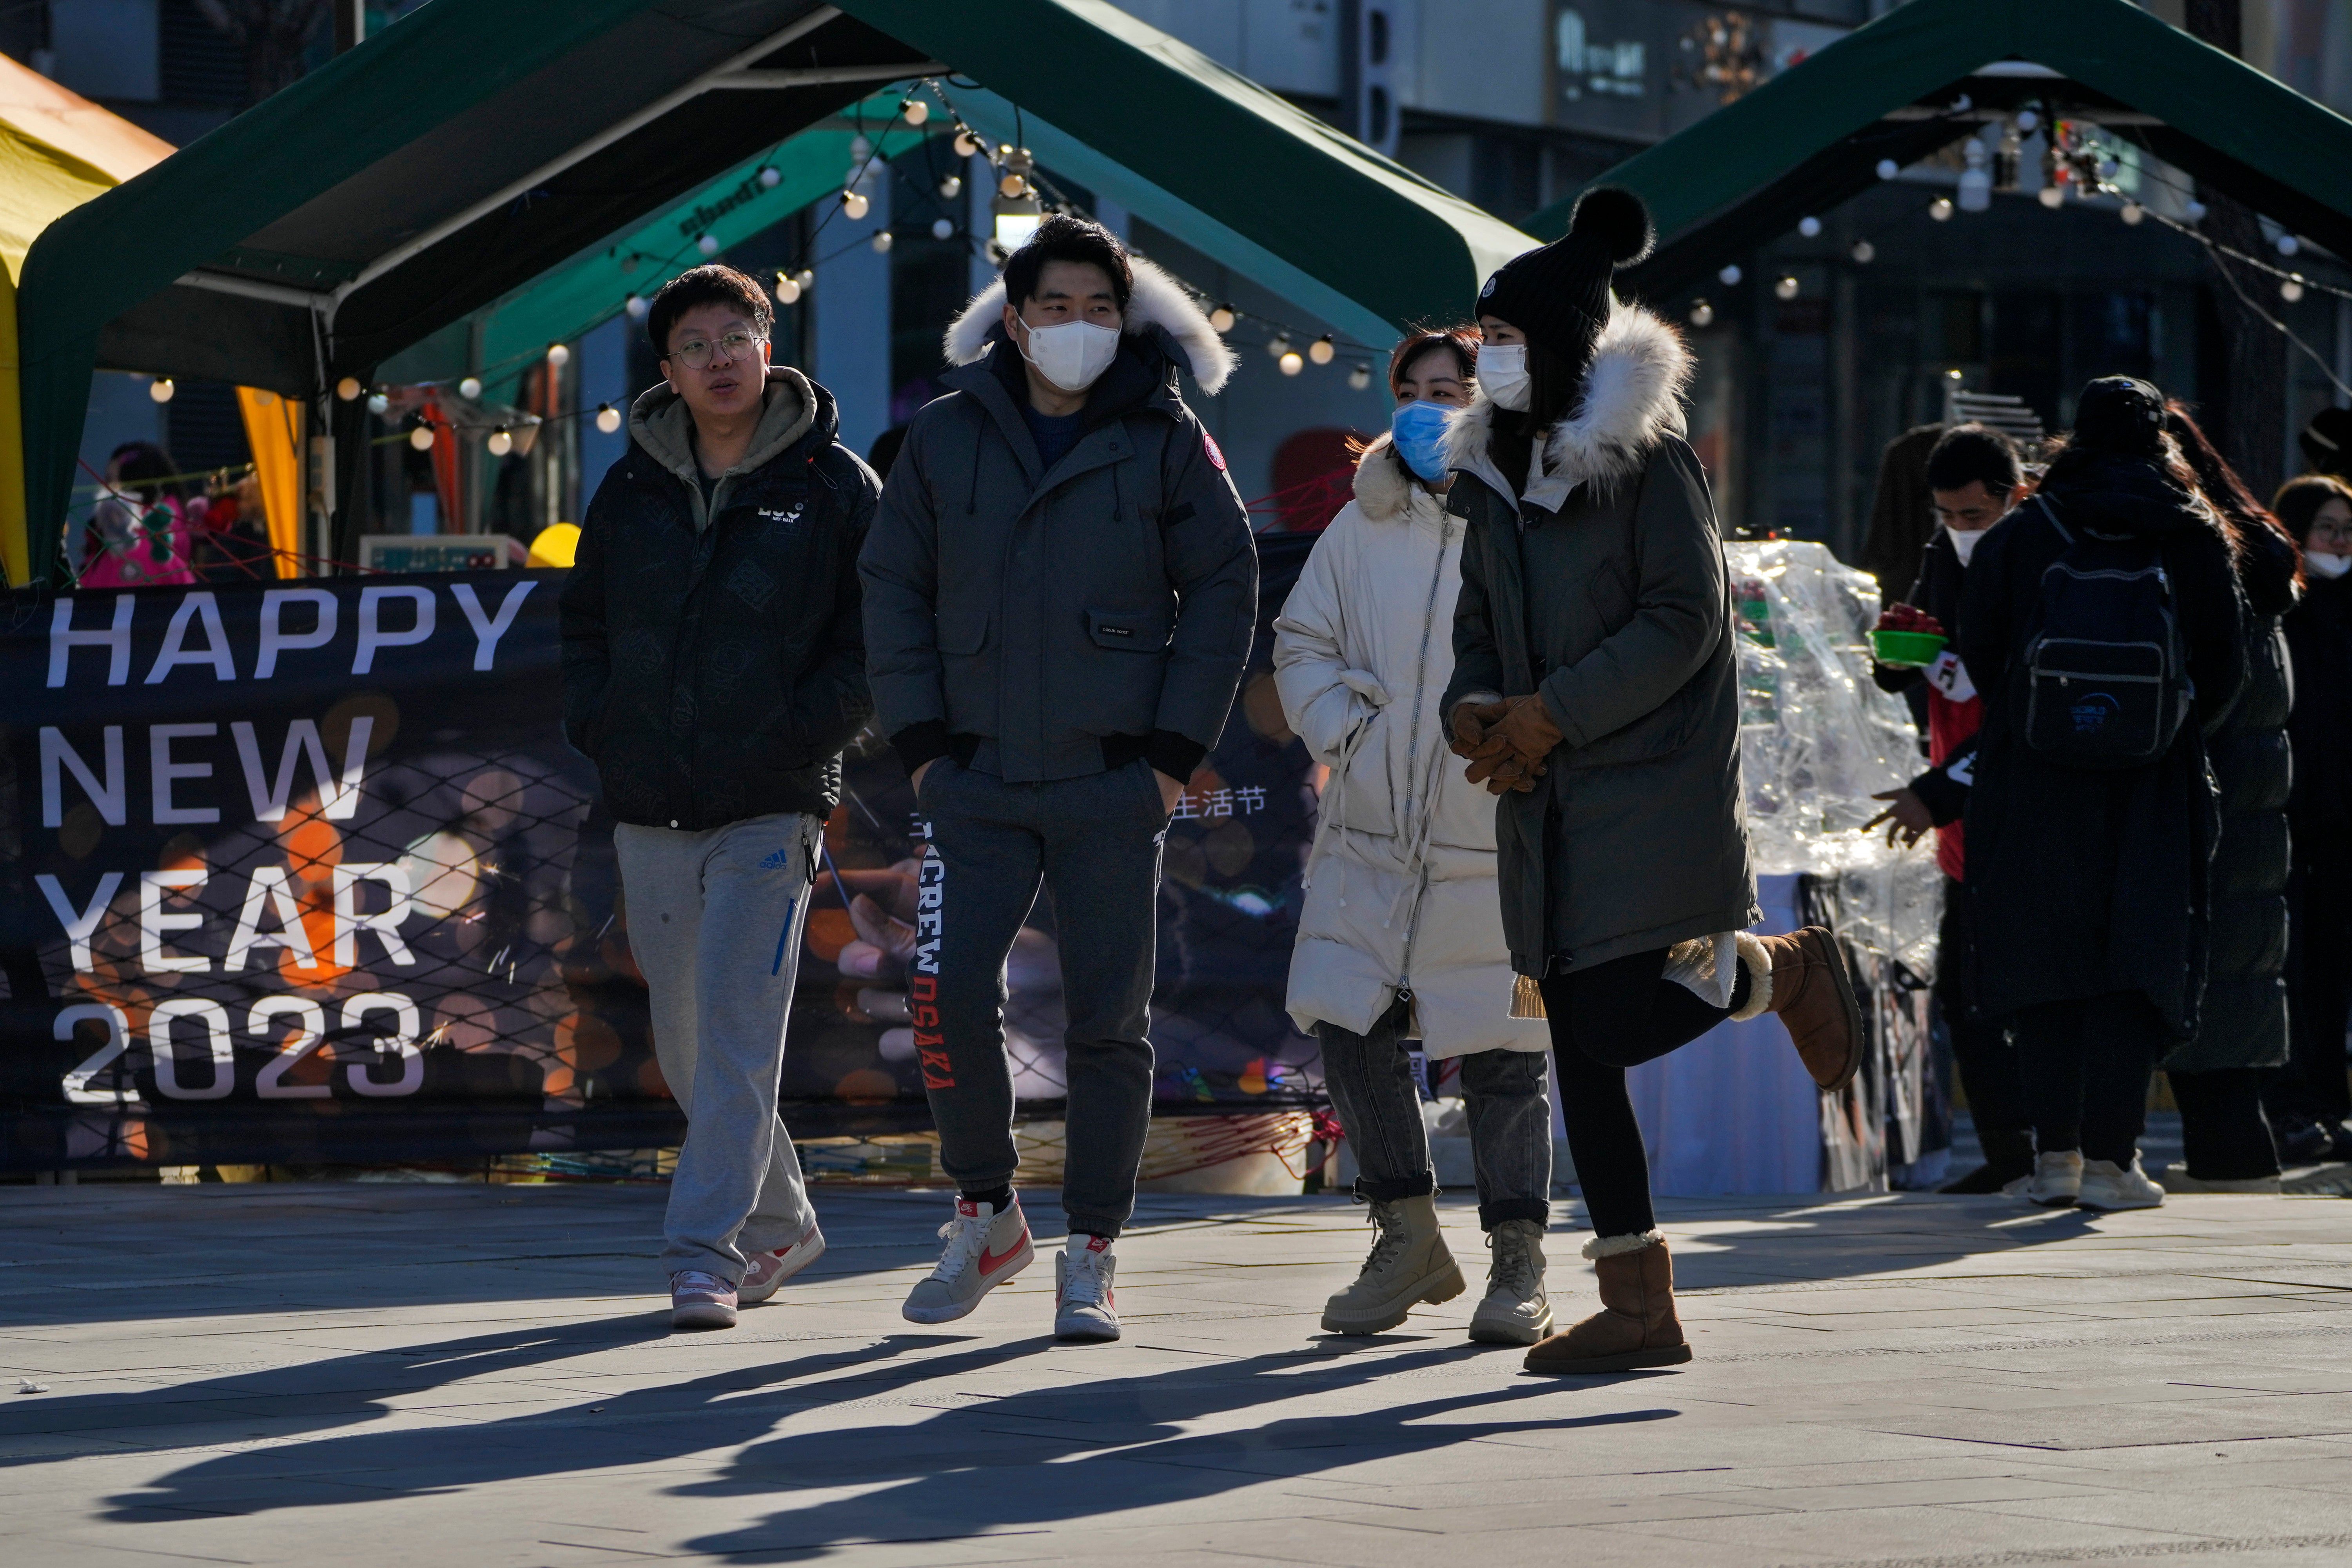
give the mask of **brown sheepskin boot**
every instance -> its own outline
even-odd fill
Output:
[[[1594,1263],[1602,1310],[1534,1345],[1523,1363],[1528,1372],[1561,1374],[1612,1373],[1684,1363],[1693,1359],[1674,1307],[1671,1257],[1662,1234],[1652,1232],[1595,1239],[1583,1251]]]
[[[1809,1074],[1822,1089],[1834,1093],[1851,1084],[1860,1065],[1864,1037],[1861,1012],[1839,945],[1830,930],[1810,925],[1789,934],[1762,936],[1743,932],[1737,938],[1741,958],[1751,976],[1751,997],[1732,1017],[1740,1022],[1768,1011],[1780,1016]]]

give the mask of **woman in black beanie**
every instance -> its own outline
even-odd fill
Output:
[[[1646,254],[1652,239],[1648,213],[1633,194],[1603,186],[1585,195],[1563,239],[1508,262],[1481,289],[1479,394],[1451,428],[1452,508],[1467,519],[1454,635],[1456,668],[1442,702],[1470,778],[1500,795],[1496,826],[1503,923],[1517,977],[1513,1015],[1549,1018],[1566,1132],[1595,1236],[1584,1253],[1595,1261],[1602,1310],[1528,1352],[1529,1370],[1583,1373],[1671,1364],[1691,1358],[1673,1305],[1671,1263],[1651,1208],[1645,1153],[1623,1069],[1676,1048],[1724,1020],[1780,1013],[1816,1082],[1834,1090],[1852,1079],[1858,1061],[1861,1019],[1840,955],[1824,930],[1759,938],[1743,929],[1759,918],[1748,848],[1738,757],[1737,668],[1727,575],[1707,482],[1684,435],[1681,398],[1692,361],[1675,329],[1612,294],[1612,270]]]

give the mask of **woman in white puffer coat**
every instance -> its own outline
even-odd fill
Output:
[[[1551,1154],[1545,1023],[1509,1016],[1514,980],[1499,913],[1494,799],[1451,766],[1439,700],[1449,679],[1464,521],[1445,511],[1444,415],[1471,401],[1477,338],[1468,328],[1411,335],[1392,353],[1389,378],[1398,406],[1392,429],[1361,454],[1351,500],[1320,538],[1276,622],[1275,674],[1288,723],[1328,772],[1289,981],[1288,1011],[1321,1041],[1326,1082],[1360,1171],[1355,1194],[1370,1205],[1377,1239],[1358,1279],[1327,1304],[1326,1331],[1369,1335],[1401,1324],[1413,1305],[1459,1296],[1465,1284],[1437,1225],[1433,1173],[1422,1110],[1403,1041],[1417,1037],[1430,1059],[1460,1057],[1483,1226],[1493,1255],[1488,1291],[1472,1318],[1474,1340],[1532,1344],[1550,1328],[1539,1241],[1549,1218]]]

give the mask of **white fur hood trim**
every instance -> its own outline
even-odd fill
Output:
[[[1154,326],[1162,330],[1186,359],[1188,366],[1204,395],[1215,395],[1228,381],[1238,359],[1186,291],[1170,274],[1139,257],[1129,257],[1134,283],[1123,325],[1127,333],[1140,333]],[[944,333],[943,353],[950,365],[969,364],[980,357],[990,331],[1002,321],[1005,290],[1001,278],[972,297]]]
[[[1682,400],[1696,366],[1679,331],[1653,312],[1618,300],[1597,342],[1582,404],[1549,431],[1545,443],[1546,470],[1572,483],[1594,482],[1603,487],[1637,472],[1660,439],[1685,432]],[[1483,465],[1496,406],[1482,390],[1448,425],[1448,461],[1453,467],[1475,470]]]
[[[1361,512],[1369,521],[1388,521],[1405,516],[1412,504],[1414,488],[1401,461],[1393,458],[1391,435],[1384,432],[1373,439],[1359,458],[1352,481],[1352,492]]]

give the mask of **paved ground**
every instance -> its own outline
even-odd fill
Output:
[[[917,1331],[896,1316],[901,1292],[929,1262],[937,1195],[826,1193],[831,1253],[809,1279],[730,1332],[671,1338],[648,1288],[660,1192],[642,1188],[344,1186],[0,1189],[0,1560],[15,1568],[80,1563],[608,1564],[655,1559],[921,1565],[1144,1559],[1154,1564],[1955,1564],[2218,1559],[2236,1568],[2352,1562],[2352,1207],[2333,1198],[2189,1198],[2137,1216],[2021,1212],[1998,1200],[1691,1201],[1667,1205],[1699,1359],[1675,1372],[1559,1382],[1521,1375],[1516,1355],[1466,1344],[1467,1297],[1375,1341],[1320,1337],[1315,1312],[1364,1245],[1360,1213],[1340,1201],[1154,1197],[1121,1254],[1129,1340],[1110,1348],[1053,1345],[1044,1267],[961,1325]],[[1558,1234],[1553,1284],[1567,1303],[1587,1300],[1591,1276]],[[1453,1208],[1456,1249],[1484,1262],[1470,1213]]]

